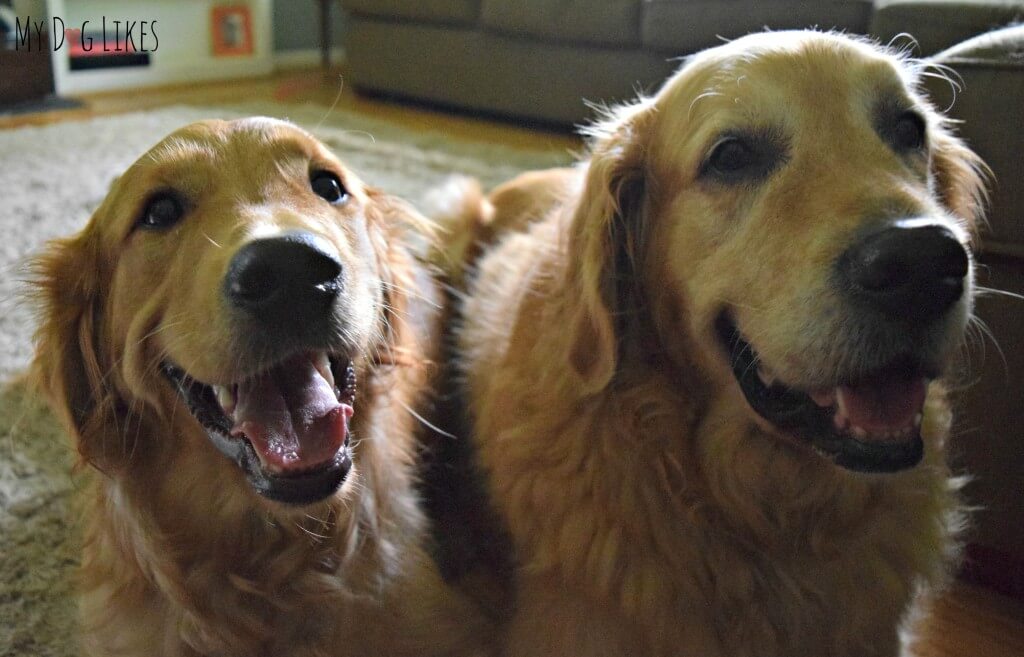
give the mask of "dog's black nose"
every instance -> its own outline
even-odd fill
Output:
[[[248,313],[260,321],[277,324],[306,323],[326,317],[341,288],[342,265],[330,244],[321,238],[308,233],[294,232],[271,238],[257,239],[243,246],[232,258],[224,282],[224,293],[231,305]]]
[[[863,237],[846,251],[838,260],[838,273],[847,290],[856,298],[892,318],[923,320],[934,319],[951,306],[962,296],[969,263],[967,251],[949,228],[940,225],[923,223],[917,219],[894,223]]]

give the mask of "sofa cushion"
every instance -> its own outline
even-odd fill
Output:
[[[594,119],[586,101],[613,103],[635,99],[637,86],[653,88],[678,66],[661,55],[636,49],[621,49],[532,41],[483,30],[453,29],[442,26],[380,20],[353,15],[346,45],[349,73],[346,80],[361,89],[511,117],[521,123],[523,117],[566,126]]]
[[[481,23],[486,28],[502,34],[557,43],[598,45],[623,47],[640,45],[640,0],[519,0],[513,3],[506,0],[483,0],[481,11]]]
[[[766,27],[773,29],[820,28],[836,28],[862,34],[867,28],[872,8],[872,0],[823,0],[819,2],[809,2],[802,0],[643,0],[641,35],[643,45],[671,54],[685,54],[720,44],[721,38],[735,38],[753,32],[761,31]]]
[[[398,20],[412,20],[424,23],[458,25],[467,25],[475,23],[479,16],[480,0],[417,0],[413,2],[406,0],[341,0],[342,7],[356,16],[371,16],[379,18]]]
[[[886,43],[902,33],[910,34],[917,41],[920,54],[933,54],[980,33],[1024,19],[1024,0],[930,0],[880,0],[871,23],[870,33]]]

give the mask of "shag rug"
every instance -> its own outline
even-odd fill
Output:
[[[70,504],[73,490],[82,483],[72,475],[73,458],[70,441],[30,387],[23,374],[32,356],[33,309],[26,299],[26,261],[49,239],[79,231],[102,199],[113,179],[158,140],[178,127],[200,119],[266,115],[289,119],[314,133],[367,182],[419,204],[427,192],[453,174],[468,174],[490,187],[523,170],[563,164],[571,160],[567,152],[516,149],[460,140],[439,132],[417,131],[348,112],[317,107],[261,103],[213,108],[185,106],[0,132],[0,656],[64,657],[78,654],[73,584],[78,552],[79,521]]]

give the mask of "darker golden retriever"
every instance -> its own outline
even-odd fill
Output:
[[[401,202],[364,184],[320,143],[296,126],[269,119],[193,123],[163,140],[123,173],[81,234],[53,243],[37,263],[43,312],[35,366],[43,386],[71,429],[82,459],[93,474],[83,500],[85,529],[79,588],[84,647],[90,655],[173,656],[235,656],[474,655],[484,628],[474,608],[445,587],[424,548],[425,522],[413,488],[417,449],[413,414],[428,384],[439,328],[438,289],[406,246],[405,234],[427,224]]]
[[[918,91],[922,66],[883,48],[835,33],[797,32],[755,34],[693,56],[656,94],[615,110],[592,130],[591,152],[576,169],[535,173],[513,180],[478,202],[467,196],[454,244],[472,247],[474,236],[491,240],[469,270],[456,340],[477,452],[495,506],[514,542],[517,598],[505,635],[506,655],[698,655],[702,657],[887,656],[900,654],[904,628],[923,592],[942,581],[954,556],[963,513],[943,452],[951,420],[941,380],[958,348],[971,312],[973,264],[968,245],[983,193],[979,162]]]

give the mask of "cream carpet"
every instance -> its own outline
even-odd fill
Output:
[[[76,562],[78,526],[69,502],[77,482],[71,476],[70,444],[46,409],[42,407],[20,377],[31,357],[32,308],[24,299],[25,261],[49,239],[81,229],[116,175],[167,133],[185,124],[204,118],[232,118],[256,114],[287,118],[313,131],[366,181],[419,204],[426,192],[454,173],[473,175],[490,187],[524,169],[560,165],[571,159],[567,153],[513,149],[455,139],[442,133],[414,131],[337,109],[325,116],[325,108],[264,103],[226,108],[178,107],[33,128],[0,131],[0,656],[64,657],[77,654],[72,579]]]

